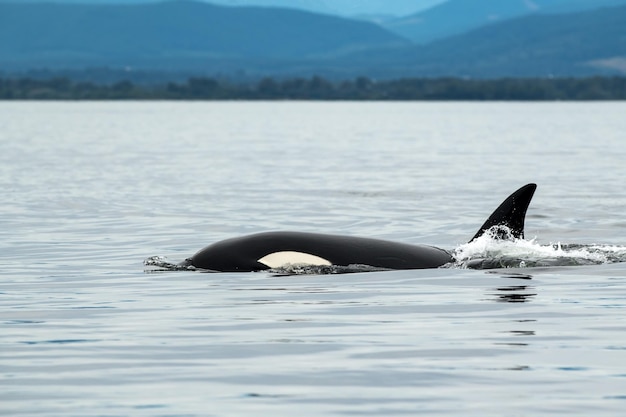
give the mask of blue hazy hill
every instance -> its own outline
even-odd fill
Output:
[[[363,55],[355,54],[344,62],[362,69],[369,68],[371,74],[380,66],[367,67],[372,63],[385,61],[385,76],[447,76],[470,77],[542,77],[561,76],[626,75],[626,6],[616,6],[582,12],[563,14],[535,14],[488,25],[466,33],[432,42],[423,46],[414,46],[401,50],[381,50],[376,54],[370,53]]]
[[[384,22],[384,27],[417,43],[424,44],[436,40],[460,34],[484,26],[505,21],[511,19],[541,13],[570,13],[626,4],[626,0],[496,0],[449,0],[449,1],[412,15]]]
[[[215,61],[286,60],[306,60],[337,55],[369,48],[406,45],[407,41],[371,23],[289,9],[254,7],[226,7],[191,1],[125,5],[96,5],[40,3],[0,3],[0,59],[6,67],[69,67],[103,65],[181,68],[204,65]]]

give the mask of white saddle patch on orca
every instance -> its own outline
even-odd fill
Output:
[[[329,266],[333,264],[325,259],[315,255],[294,251],[282,251],[280,252],[276,252],[266,255],[257,261],[265,265],[266,265],[270,268],[279,268],[288,265],[311,265],[318,266],[322,265]]]

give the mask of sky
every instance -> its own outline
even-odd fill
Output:
[[[385,15],[405,16],[443,2],[446,0],[335,0],[212,0],[216,3],[234,5],[274,5],[286,7],[296,7],[310,9],[345,15],[360,15],[364,14]]]
[[[447,0],[197,0],[211,3],[227,5],[249,5],[272,6],[299,8],[313,11],[347,16],[370,15],[393,16],[405,16],[446,1]],[[34,2],[49,1],[47,2],[97,4],[110,3],[125,4],[158,2],[163,0],[8,0],[9,1]],[[0,0],[2,2],[7,0]]]

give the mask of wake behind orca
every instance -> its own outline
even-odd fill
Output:
[[[178,265],[179,268],[194,268],[217,272],[250,272],[281,268],[292,265],[348,267],[358,265],[371,267],[373,269],[392,270],[438,268],[455,261],[451,252],[433,246],[409,244],[369,238],[297,232],[265,232],[221,241],[207,246]],[[536,189],[536,184],[531,183],[520,188],[502,202],[480,228],[470,241],[474,241],[488,232],[497,237],[523,239],[526,212]]]

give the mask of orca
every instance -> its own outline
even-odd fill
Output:
[[[282,231],[260,233],[228,239],[214,243],[202,249],[181,263],[179,267],[189,267],[216,272],[249,272],[280,268],[291,265],[336,266],[365,265],[376,268],[396,270],[437,268],[454,261],[451,252],[433,246],[409,244],[371,238],[313,233]],[[495,230],[496,237],[505,237],[523,238],[526,212],[536,188],[536,184],[531,183],[520,188],[502,202],[480,228],[470,242],[481,236],[488,230]]]

